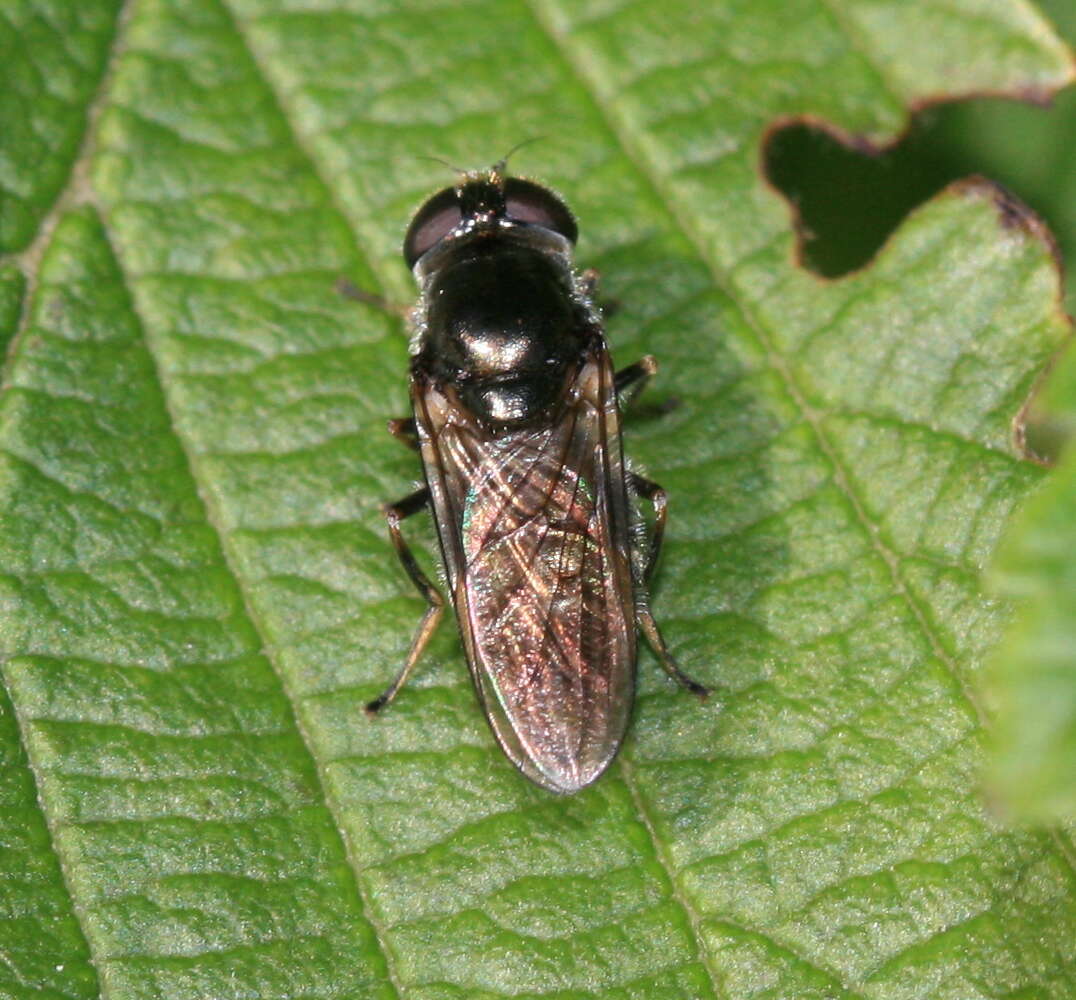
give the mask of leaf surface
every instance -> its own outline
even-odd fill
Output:
[[[4,617],[3,644],[14,652],[4,668],[42,800],[105,996],[200,996],[233,979],[268,995],[331,995],[337,976],[358,987],[384,975],[351,871],[287,701],[265,657],[199,500],[162,399],[156,371],[100,225],[89,209],[63,218],[44,261],[31,323],[2,401],[4,508],[21,526],[22,547],[7,539],[4,598],[19,613]]]
[[[1067,328],[1056,307],[1057,275],[1037,222],[985,181],[956,186],[912,217],[868,270],[824,285],[794,265],[788,209],[757,175],[759,139],[778,116],[818,115],[849,136],[891,137],[914,101],[984,88],[1043,93],[1071,78],[1067,54],[1028,6],[979,0],[921,3],[688,4],[317,4],[142,0],[127,19],[87,166],[94,204],[64,218],[46,255],[0,411],[5,537],[4,673],[59,862],[105,996],[686,997],[1061,997],[1076,994],[1076,885],[1069,842],[1005,829],[983,809],[977,779],[992,709],[972,689],[1007,612],[981,593],[980,574],[1012,509],[1041,479],[1011,444],[1012,419]],[[338,274],[397,296],[410,294],[397,243],[415,204],[447,179],[418,153],[482,165],[528,135],[552,136],[521,155],[579,211],[581,263],[601,269],[607,293],[623,305],[609,329],[621,365],[650,350],[665,366],[655,395],[682,405],[629,427],[628,451],[672,492],[674,518],[654,603],[683,666],[722,694],[704,708],[674,691],[645,656],[633,736],[614,771],[582,795],[558,800],[524,782],[492,745],[450,628],[432,643],[422,674],[376,724],[361,709],[397,670],[422,607],[392,557],[377,504],[407,492],[418,468],[382,431],[405,407],[406,340],[396,322],[333,295]],[[910,42],[918,11],[946,48]],[[407,525],[430,562],[431,526]]]
[[[0,252],[20,251],[30,242],[65,183],[84,134],[87,114],[98,88],[117,29],[121,0],[80,0],[77,4],[58,0],[13,0],[0,11],[0,60],[3,64],[4,82],[0,98]]]
[[[1076,257],[1076,173],[1070,169],[1073,145],[1076,140],[1076,89],[1069,87],[1043,107],[1005,101],[970,101],[939,109],[929,130],[937,149],[936,158],[944,163],[976,163],[975,168],[1020,193],[1021,197],[1047,220],[1061,247],[1065,269],[1066,304],[1070,314],[1076,307],[1076,281],[1072,263]],[[1076,7],[1064,0],[1042,0],[1040,5],[1068,45],[1076,45]]]
[[[998,591],[1020,604],[1020,613],[1007,631],[988,678],[989,689],[1000,707],[995,764],[993,769],[994,789],[1008,808],[1019,817],[1041,822],[1076,820],[1076,790],[1071,779],[1076,770],[1076,637],[1073,624],[1076,604],[1076,452],[1070,444],[1044,486],[1020,512],[1001,549],[994,575]],[[1071,442],[1076,431],[1076,366],[1070,353],[1051,375],[1046,391],[1036,403],[1059,435]]]
[[[25,289],[25,282],[22,270],[12,266],[0,267],[0,346],[6,347],[18,327]]]

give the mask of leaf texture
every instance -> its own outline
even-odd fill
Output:
[[[31,322],[2,401],[4,508],[22,530],[5,538],[2,642],[13,654],[3,666],[52,834],[105,996],[211,996],[231,981],[267,996],[334,996],[341,985],[374,997],[385,972],[311,760],[207,521],[163,402],[155,369],[102,230],[90,210],[63,219],[43,263]],[[32,820],[24,772],[10,781],[23,791],[22,812]],[[72,949],[84,964],[77,995],[87,995],[84,950]],[[27,834],[39,854],[44,834]],[[72,936],[66,921],[53,934]]]
[[[25,281],[22,271],[16,267],[2,267],[0,271],[0,347],[6,347],[17,329],[25,290]]]
[[[988,687],[1000,707],[992,789],[1010,810],[1021,818],[1041,822],[1073,821],[1076,817],[1076,793],[1072,780],[1076,767],[1076,636],[1072,633],[1076,606],[1076,564],[1073,559],[1076,519],[1076,453],[1070,444],[1046,484],[1019,514],[1001,549],[994,574],[997,589],[1021,605],[1020,613],[1008,630],[993,662]],[[1076,366],[1070,353],[1051,375],[1045,394],[1037,402],[1056,431],[1071,442],[1076,427]]]
[[[87,947],[72,907],[42,813],[37,804],[33,779],[28,768],[12,708],[6,692],[0,692],[0,864],[5,876],[0,887],[2,958],[0,965],[0,995],[15,997],[62,998],[90,998],[98,996],[96,976],[91,966]]]
[[[58,0],[12,0],[0,9],[0,52],[4,85],[0,92],[0,252],[20,251],[30,242],[63,186],[80,147],[88,110],[100,83],[117,29],[121,0],[80,0],[77,4]]]
[[[962,183],[911,217],[868,270],[823,284],[795,266],[788,210],[758,176],[759,141],[775,119],[805,114],[875,142],[900,131],[910,104],[980,89],[1044,94],[1072,77],[1066,52],[1027,5],[973,0],[926,3],[687,3],[293,3],[142,0],[133,7],[102,107],[89,169],[95,205],[64,220],[48,252],[3,405],[6,616],[4,673],[60,863],[105,996],[395,996],[425,1000],[505,997],[935,998],[1076,996],[1076,885],[1072,845],[1061,836],[1005,830],[982,806],[977,779],[993,711],[973,686],[1008,614],[981,592],[980,575],[1012,510],[1041,480],[1011,443],[1012,419],[1068,327],[1057,309],[1057,274],[1037,221],[986,181]],[[579,796],[559,800],[523,782],[496,750],[476,707],[455,637],[443,629],[420,676],[375,724],[361,710],[398,668],[421,608],[394,562],[376,505],[406,492],[418,468],[382,431],[385,417],[404,413],[406,343],[396,322],[333,296],[338,274],[402,297],[410,292],[397,241],[417,201],[447,180],[421,153],[480,166],[529,135],[551,134],[525,154],[581,214],[581,261],[599,268],[621,309],[610,329],[621,365],[650,350],[662,360],[661,393],[683,405],[628,426],[628,448],[672,493],[674,514],[655,605],[684,667],[722,694],[703,709],[673,690],[645,657],[633,738],[612,774]],[[945,48],[912,42],[926,24]],[[430,556],[431,528],[407,525]]]

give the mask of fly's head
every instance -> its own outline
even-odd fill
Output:
[[[581,288],[571,260],[577,232],[575,219],[560,197],[533,181],[505,176],[503,160],[487,170],[464,173],[457,185],[434,194],[416,213],[404,241],[404,255],[420,283],[421,295],[416,312],[413,373],[449,392],[468,413],[492,432],[508,431],[548,420],[564,404],[567,387],[581,362],[584,346],[600,333],[595,312]]]
[[[577,228],[574,217],[563,201],[547,188],[523,178],[505,176],[502,161],[485,170],[464,173],[457,185],[445,188],[426,201],[415,215],[406,234],[403,250],[405,261],[421,278],[436,268],[436,260],[443,251],[477,238],[496,236],[517,236],[524,240],[529,236],[536,244],[546,242],[568,255],[577,238]]]

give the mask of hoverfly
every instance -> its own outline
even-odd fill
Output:
[[[487,170],[464,173],[457,184],[434,195],[416,213],[405,236],[403,254],[421,289],[411,316],[415,332],[410,370],[413,417],[390,421],[390,432],[421,454],[426,486],[384,509],[392,542],[407,573],[428,604],[398,677],[366,710],[374,715],[398,693],[442,616],[445,600],[418,565],[400,530],[401,521],[429,507],[435,518],[447,581],[474,686],[497,741],[523,775],[552,792],[571,793],[591,783],[610,765],[624,737],[634,697],[638,629],[645,635],[668,674],[703,699],[709,691],[679,670],[650,611],[647,584],[661,549],[667,496],[660,486],[624,466],[620,429],[621,403],[653,376],[657,365],[650,356],[614,374],[594,298],[595,278],[574,268],[572,253],[578,230],[573,215],[556,195],[533,181],[506,176],[504,160]],[[634,509],[636,495],[652,501],[656,521],[647,542]]]

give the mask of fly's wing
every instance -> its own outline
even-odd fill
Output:
[[[636,642],[625,486],[616,403],[608,357],[602,346],[581,367],[562,412],[554,423],[495,436],[482,429],[452,397],[451,389],[416,386],[415,403],[424,460],[449,580],[472,675],[495,734],[509,757],[530,779],[557,792],[573,791],[593,781],[610,764],[624,735],[633,698]]]

